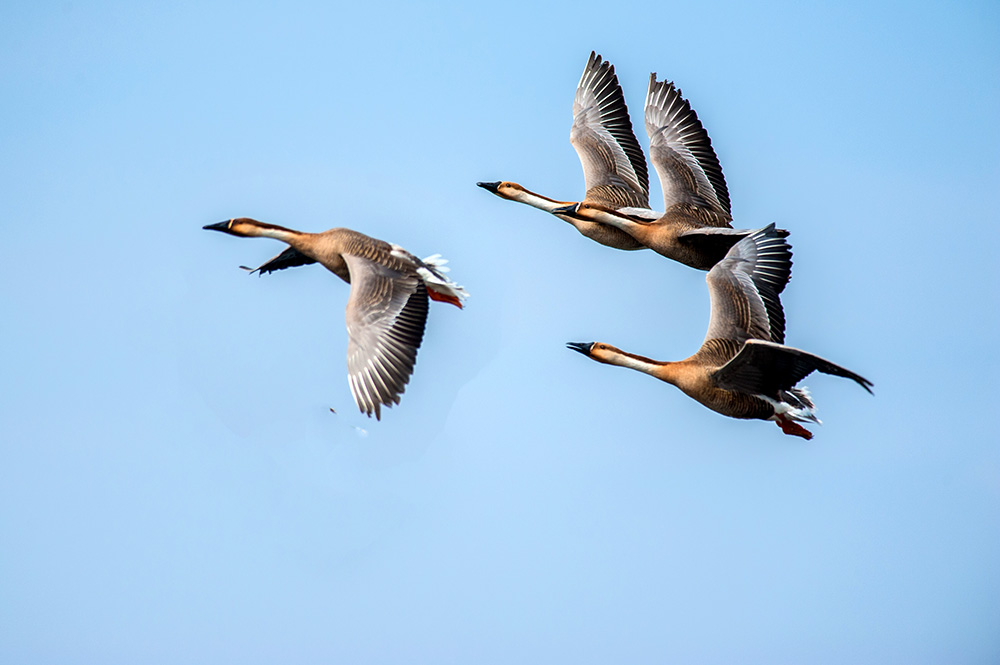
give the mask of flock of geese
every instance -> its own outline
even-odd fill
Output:
[[[650,159],[661,181],[663,212],[650,209],[648,172],[642,149],[636,139],[620,85],[612,65],[592,52],[576,90],[570,139],[583,165],[586,194],[580,202],[554,200],[509,181],[476,183],[497,196],[544,210],[573,225],[582,235],[611,248],[630,251],[646,249],[707,273],[711,310],[707,334],[697,353],[677,362],[656,361],[600,342],[570,343],[566,346],[599,362],[631,368],[667,382],[710,409],[732,418],[774,420],[784,433],[809,439],[813,436],[799,422],[820,423],[808,389],[795,385],[813,371],[849,378],[871,393],[872,383],[852,371],[806,351],[784,345],[785,318],[779,296],[790,279],[792,261],[787,231],[771,225],[755,230],[734,229],[726,181],[708,135],[691,106],[672,82],[660,81],[651,73],[645,105],[645,125],[650,141]],[[317,262],[351,285],[346,311],[348,379],[354,399],[362,413],[380,418],[382,406],[397,405],[413,370],[431,299],[461,307],[468,292],[446,276],[446,262],[438,254],[422,260],[400,247],[343,227],[309,234],[243,217],[203,227],[241,237],[269,237],[285,242],[289,248],[250,272],[261,274]]]

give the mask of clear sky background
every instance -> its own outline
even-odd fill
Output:
[[[1000,441],[996,423],[1000,286],[995,269],[1000,157],[1000,5],[994,2],[837,2],[822,3],[375,3],[5,3],[0,11],[0,363],[0,661],[7,663],[737,663],[1000,663]],[[772,423],[724,419],[649,376],[595,363],[563,347],[566,341],[604,341],[655,359],[682,359],[698,348],[708,323],[705,275],[652,254],[618,252],[595,244],[551,216],[479,190],[476,180],[510,180],[567,201],[583,194],[582,171],[568,139],[574,90],[591,49],[615,63],[642,144],[642,106],[650,71],[677,82],[708,128],[728,181],[737,227],[775,223],[792,231],[794,276],[784,295],[788,342],[841,363],[875,382],[874,398],[849,381],[820,374],[807,378],[825,423],[810,442],[783,435]],[[274,256],[282,244],[205,232],[203,225],[240,215],[313,232],[345,225],[425,255],[441,252],[472,296],[465,311],[435,303],[415,373],[402,402],[376,422],[357,413],[346,380],[345,284],[315,265],[255,278],[238,269]]]

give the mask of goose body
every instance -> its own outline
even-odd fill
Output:
[[[291,267],[318,263],[352,286],[346,309],[346,323],[349,337],[347,367],[352,394],[360,410],[379,419],[382,405],[398,404],[411,375],[424,331],[428,309],[428,298],[462,307],[461,301],[467,297],[466,291],[445,276],[444,260],[437,256],[421,260],[400,247],[346,228],[335,228],[319,233],[306,233],[246,218],[237,218],[208,226],[203,228],[241,237],[266,237],[286,242],[290,247],[252,271],[263,274]]]
[[[580,221],[598,223],[623,231],[642,245],[668,258],[701,270],[710,270],[738,242],[750,234],[751,230],[735,230],[731,228],[732,217],[728,190],[720,164],[707,133],[690,104],[672,82],[658,81],[654,72],[650,77],[645,106],[645,126],[650,139],[650,159],[659,176],[664,200],[664,212],[654,219],[645,214],[636,214],[630,209],[612,206],[602,201],[583,201],[555,209],[552,213]],[[778,235],[787,235],[787,231],[777,230]]]
[[[648,173],[644,155],[634,134],[623,93],[612,65],[592,52],[579,82],[573,104],[574,117],[570,138],[583,167],[586,191],[583,201],[599,204],[613,210],[626,208],[636,215],[654,220],[662,216],[648,208]],[[553,214],[572,225],[583,235],[609,247],[625,250],[643,249],[644,245],[624,230],[579,216],[561,214],[554,212],[575,202],[556,200],[536,193],[513,181],[477,182],[482,187],[502,198],[526,204]]]
[[[716,412],[733,418],[774,420],[785,433],[809,439],[813,435],[797,422],[818,422],[809,390],[795,385],[813,371],[849,378],[871,392],[871,382],[849,370],[805,351],[784,345],[784,317],[779,296],[790,278],[791,254],[789,245],[771,224],[742,238],[706,275],[711,301],[711,315],[704,343],[695,354],[681,361],[664,362],[633,354],[604,343],[569,343],[568,347],[602,363],[617,365],[643,372],[676,386],[687,395]]]

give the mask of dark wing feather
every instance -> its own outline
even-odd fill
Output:
[[[344,254],[351,276],[351,294],[347,307],[346,318],[349,337],[347,363],[350,387],[359,409],[370,416],[373,412],[379,419],[381,405],[397,404],[411,376],[423,335],[428,311],[428,298],[425,286],[417,274],[397,271],[362,257]]]
[[[726,227],[706,226],[685,231],[677,235],[678,244],[690,247],[696,251],[698,255],[705,258],[713,266],[724,258],[732,247],[741,240],[752,233],[752,231],[743,229],[734,229]]]
[[[747,341],[737,355],[713,374],[714,383],[720,388],[747,393],[776,397],[780,391],[788,391],[811,372],[816,371],[853,380],[871,393],[872,383],[854,372],[820,357],[796,348],[762,340],[752,339]]]
[[[750,234],[735,244],[721,260],[705,276],[710,290],[711,314],[705,340],[724,339],[740,342],[750,339],[762,339],[780,343],[784,340],[785,319],[779,296],[790,278],[792,253],[789,245],[780,232],[771,224]]]
[[[574,120],[571,130],[570,139],[579,156],[583,168],[588,199],[609,204],[613,207],[635,207],[648,208],[648,173],[644,154],[635,136],[622,91],[612,65],[592,52],[577,88],[573,106]]]
[[[278,255],[256,268],[252,269],[242,265],[241,268],[248,270],[252,274],[255,272],[261,275],[283,269],[311,264],[317,262],[313,259],[308,257],[292,247],[288,247]]]
[[[645,109],[645,126],[650,139],[650,160],[659,175],[664,198],[664,210],[669,211],[674,204],[687,204],[706,208],[726,219],[731,219],[729,194],[720,164],[707,133],[688,101],[681,96],[681,91],[668,81],[657,82],[655,72],[650,77]]]

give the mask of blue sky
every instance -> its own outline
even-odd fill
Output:
[[[994,3],[740,3],[408,4],[98,3],[7,3],[0,11],[0,216],[2,220],[0,447],[0,661],[23,663],[411,662],[994,663],[1000,658],[1000,443],[994,420],[1000,300],[992,240],[1000,178],[1000,8]],[[810,443],[783,435],[773,424],[724,419],[647,376],[594,363],[563,347],[566,341],[604,341],[656,359],[683,359],[699,346],[708,322],[705,275],[648,253],[617,252],[592,243],[558,220],[475,188],[476,180],[512,180],[556,198],[579,198],[583,175],[568,138],[574,89],[591,49],[615,64],[643,147],[641,108],[650,71],[677,82],[704,122],[724,168],[738,227],[776,223],[792,231],[794,275],[784,295],[788,343],[825,356],[875,381],[875,397],[834,376],[808,377],[823,423]],[[452,276],[473,294],[465,311],[435,304],[414,376],[400,404],[372,422],[355,411],[345,375],[344,283],[314,266],[252,279],[237,268],[274,256],[280,243],[206,233],[202,225],[241,215],[312,232],[343,225],[451,261]]]

